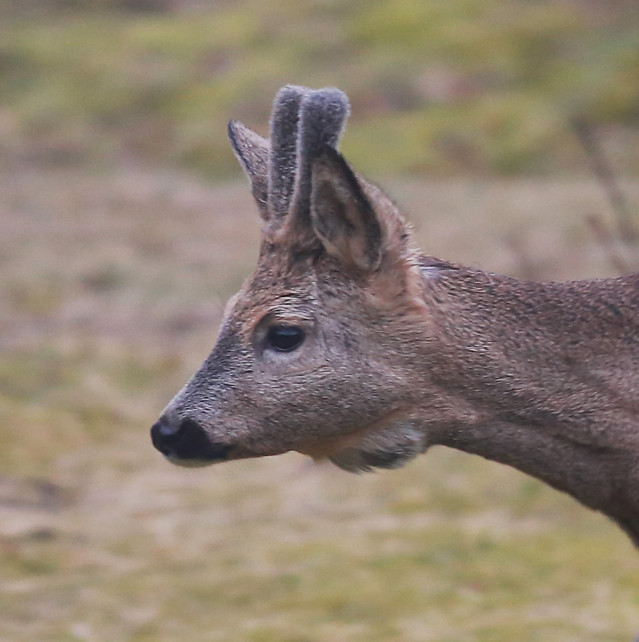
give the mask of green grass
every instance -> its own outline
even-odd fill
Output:
[[[224,301],[256,260],[258,221],[245,183],[215,186],[174,173],[146,172],[130,167],[114,174],[50,171],[0,173],[5,209],[0,223],[2,357],[0,361],[0,641],[78,640],[295,642],[446,641],[625,641],[639,629],[639,561],[627,538],[612,524],[569,499],[510,469],[446,449],[435,449],[401,471],[355,476],[295,455],[222,465],[200,471],[172,468],[152,449],[147,431],[167,401],[204,359],[214,340]],[[606,207],[597,185],[585,180],[456,180],[421,182],[404,179],[387,182],[390,190],[411,214],[421,246],[434,254],[513,274],[534,273],[538,278],[592,276],[610,273],[600,250],[586,232],[582,212]],[[633,203],[639,199],[637,185],[626,185]]]
[[[452,173],[474,171],[510,174],[534,171],[547,174],[584,167],[584,158],[570,130],[570,118],[580,115],[605,131],[619,167],[630,171],[639,168],[637,133],[639,94],[639,13],[633,3],[486,0],[480,3],[462,0],[424,2],[412,0],[304,3],[281,0],[266,3],[242,0],[237,2],[187,3],[180,9],[147,12],[126,10],[127,2],[64,3],[30,3],[31,11],[4,7],[0,29],[0,88],[3,98],[0,153],[40,163],[118,163],[124,158],[192,168],[214,176],[227,176],[237,169],[226,142],[225,121],[238,117],[264,132],[273,95],[283,83],[341,86],[352,98],[354,115],[345,149],[356,164],[369,172]]]

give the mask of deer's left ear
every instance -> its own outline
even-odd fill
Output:
[[[268,220],[267,196],[268,192],[268,158],[270,151],[270,144],[268,140],[263,138],[240,122],[231,120],[228,125],[228,134],[234,152],[251,183],[251,189],[261,215],[263,219]]]
[[[366,272],[373,272],[381,266],[384,241],[384,231],[374,208],[365,193],[357,178],[344,158],[332,147],[326,146],[312,165],[310,214],[313,230],[328,253],[338,259],[344,267]]]

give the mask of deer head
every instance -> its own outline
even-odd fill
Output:
[[[419,256],[410,245],[410,232],[393,203],[378,188],[357,176],[336,148],[350,108],[346,96],[337,89],[310,90],[289,85],[280,91],[273,106],[270,142],[236,121],[229,124],[231,144],[251,183],[252,191],[263,221],[260,253],[256,271],[228,303],[216,346],[196,374],[174,398],[152,430],[154,445],[175,464],[202,465],[230,459],[272,455],[294,450],[316,457],[328,457],[348,470],[398,466],[426,448],[428,435],[413,426],[414,403],[410,390],[415,378],[411,363],[424,321]]]
[[[270,142],[235,121],[229,125],[230,141],[248,177],[263,222],[258,268],[228,304],[216,347],[195,375],[173,399],[152,429],[153,444],[172,462],[189,466],[296,451],[333,462],[349,471],[400,466],[433,444],[443,444],[514,466],[614,518],[639,546],[639,274],[608,280],[536,284],[424,257],[412,245],[410,231],[388,196],[353,171],[336,149],[348,110],[346,95],[335,89],[312,90],[288,86],[277,95],[272,116]]]

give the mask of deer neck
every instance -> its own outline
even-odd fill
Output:
[[[458,416],[429,429],[429,441],[463,450],[518,468],[617,520],[639,547],[639,277],[570,283],[532,283],[452,266],[433,267],[427,264],[423,270],[431,339],[424,349],[430,364],[430,390],[436,389],[448,397],[438,405],[459,410]],[[434,360],[431,335],[439,337]]]

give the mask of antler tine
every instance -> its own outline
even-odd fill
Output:
[[[297,145],[300,105],[305,95],[309,92],[307,88],[291,85],[282,88],[275,98],[271,120],[271,146],[269,160],[268,183],[268,207],[271,218],[275,220],[284,218],[288,212],[295,183]]]
[[[310,92],[303,98],[300,110],[299,134],[297,144],[297,163],[295,201],[294,205],[297,215],[306,216],[308,211],[308,205],[310,201],[312,164],[326,146],[337,148],[347,118],[350,112],[350,106],[347,95],[336,88],[326,88]]]

